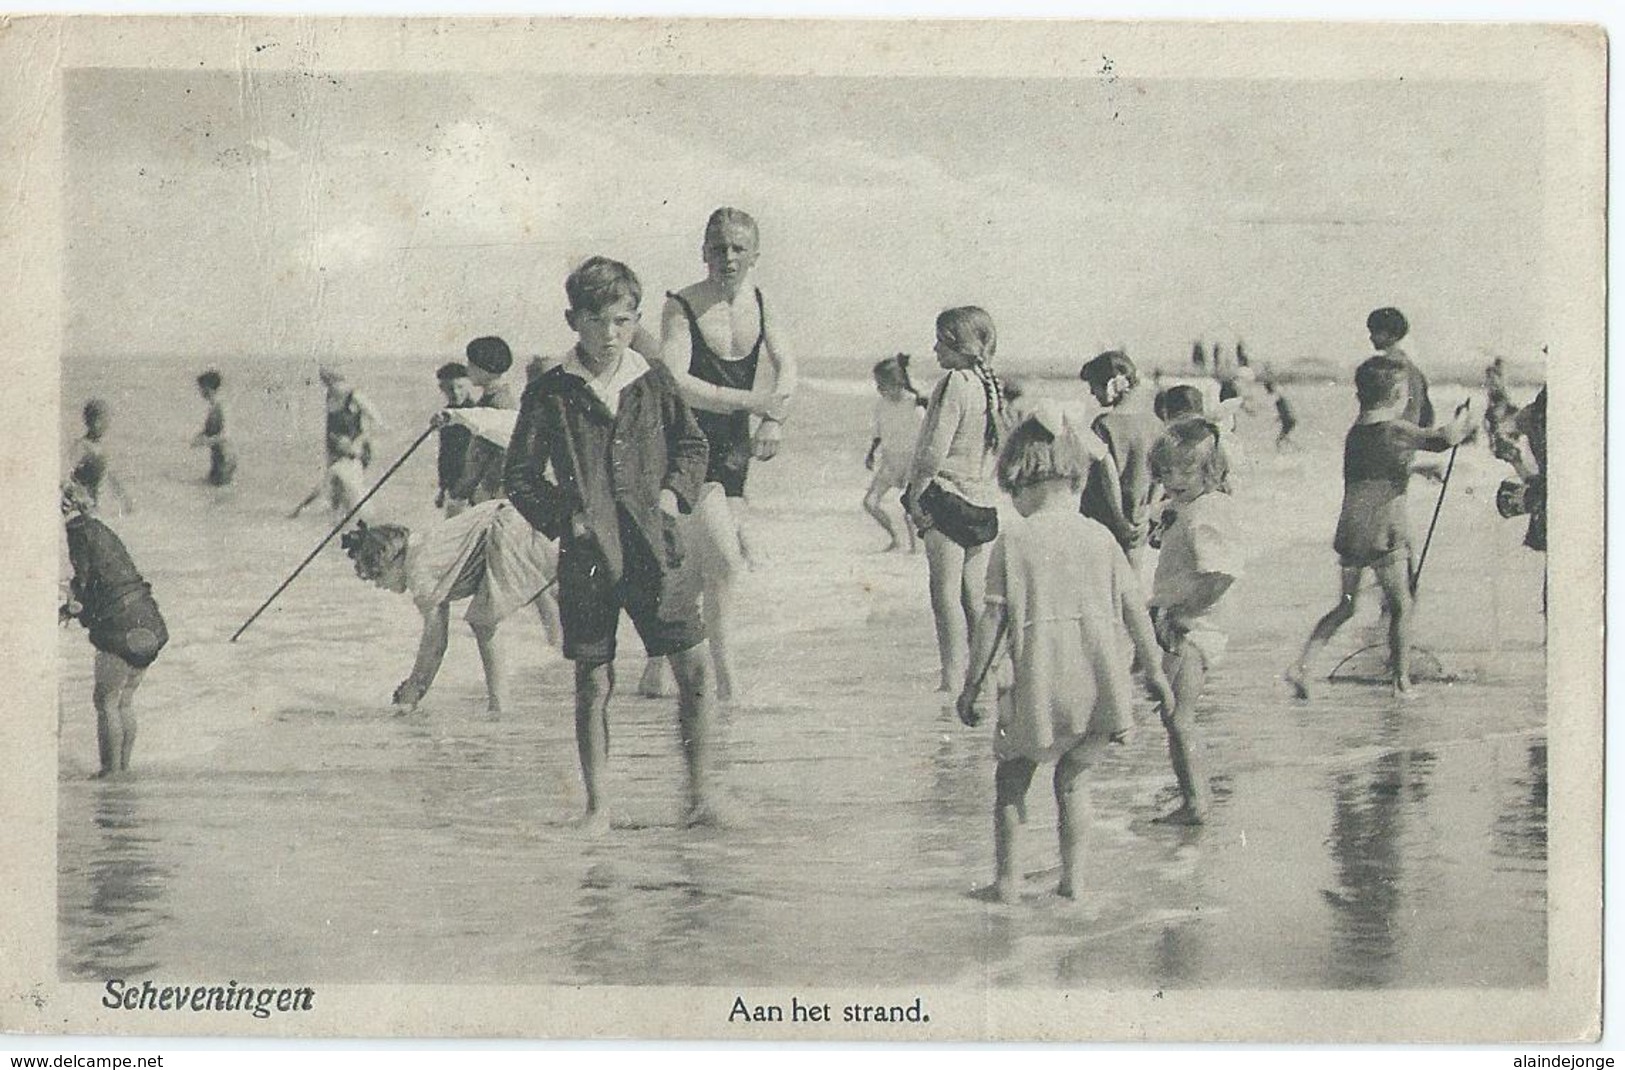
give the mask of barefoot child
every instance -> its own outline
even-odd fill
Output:
[[[872,442],[864,466],[874,474],[862,503],[864,508],[885,530],[890,540],[883,551],[889,552],[900,547],[895,523],[881,502],[889,492],[906,486],[920,425],[920,399],[908,378],[906,353],[877,362],[872,372],[879,395],[875,407]],[[902,520],[910,553],[916,550],[915,531],[905,512]]]
[[[87,629],[95,651],[93,703],[97,712],[97,732],[101,777],[127,773],[138,726],[133,699],[145,673],[169,639],[165,623],[148,585],[135,567],[117,534],[93,516],[94,502],[87,489],[71,481],[62,488],[61,509],[64,517],[69,557],[73,572],[70,601],[60,609],[60,620],[78,619]]]
[[[688,773],[690,825],[714,822],[708,778],[712,694],[697,572],[676,518],[692,511],[703,486],[709,452],[706,439],[669,370],[628,348],[638,324],[642,284],[625,264],[595,256],[576,269],[566,281],[567,321],[579,338],[566,360],[527,386],[508,450],[503,480],[511,500],[533,527],[560,544],[558,575],[564,655],[575,663],[576,738],[587,800],[584,825],[601,828],[608,821],[608,795],[603,779],[608,743],[607,710],[614,686],[616,633],[623,608],[632,619],[648,655],[669,658],[677,679],[680,735]]]
[[[659,362],[672,374],[709,444],[705,492],[694,505],[692,540],[703,582],[703,610],[719,699],[728,700],[740,691],[732,655],[732,625],[737,613],[739,579],[753,562],[748,531],[745,489],[751,460],[770,461],[780,449],[784,422],[797,381],[796,363],[772,303],[752,279],[760,253],[758,224],[747,211],[721,206],[707,218],[701,251],[707,278],[669,294],[662,312]],[[659,692],[660,669],[648,665],[640,691],[651,694]]]
[[[1390,664],[1395,692],[1404,697],[1410,692],[1408,628],[1412,601],[1409,578],[1410,540],[1406,493],[1416,450],[1441,452],[1465,440],[1470,430],[1466,406],[1448,426],[1426,429],[1406,420],[1409,368],[1401,361],[1378,357],[1366,361],[1356,370],[1355,383],[1361,412],[1345,438],[1343,470],[1345,492],[1334,541],[1341,571],[1340,602],[1316,624],[1300,656],[1284,675],[1300,699],[1309,697],[1309,665],[1314,656],[1353,615],[1363,570],[1373,569],[1384,592],[1389,615]]]
[[[476,639],[486,680],[489,712],[502,712],[505,674],[496,639],[497,626],[512,613],[528,605],[536,604],[549,638],[556,640],[556,618],[551,614],[550,583],[556,571],[552,547],[505,501],[475,506],[416,534],[396,524],[369,526],[364,521],[340,540],[359,577],[394,593],[410,593],[423,618],[423,629],[413,670],[392,695],[393,704],[414,710],[429,690],[441,666],[448,643],[450,603],[465,598],[472,599],[465,617]]]
[[[1077,779],[1111,742],[1123,742],[1132,726],[1131,652],[1120,639],[1125,627],[1155,699],[1168,707],[1173,700],[1155,654],[1155,642],[1141,587],[1124,554],[1106,528],[1077,514],[1076,502],[1089,461],[1084,445],[1065,425],[1058,406],[1044,401],[1010,436],[998,460],[998,483],[1010,493],[1023,520],[1006,528],[992,548],[987,574],[986,607],[976,626],[972,665],[956,704],[961,721],[972,726],[981,719],[976,703],[994,659],[1007,657],[1013,668],[1013,687],[1000,696],[996,742],[995,882],[978,895],[1007,902],[1016,898],[1018,832],[1026,793],[1039,761],[1054,761],[1062,872],[1058,894],[1074,897],[1079,849],[1088,824],[1086,792]]]
[[[321,479],[288,516],[295,518],[307,507],[326,494],[332,510],[347,513],[361,498],[367,470],[371,463],[374,433],[384,425],[376,409],[349,384],[341,370],[324,365],[318,372],[325,389],[325,443],[326,465]]]
[[[1224,438],[1216,423],[1195,417],[1172,422],[1152,448],[1151,467],[1170,497],[1175,515],[1165,528],[1150,601],[1158,642],[1164,651],[1163,666],[1173,685],[1175,702],[1162,710],[1171,761],[1182,797],[1182,805],[1156,821],[1177,824],[1200,824],[1205,818],[1208,800],[1207,785],[1199,765],[1194,712],[1210,672],[1217,667],[1228,646],[1220,612],[1222,599],[1242,570],[1237,511],[1229,490],[1230,463]]]
[[[964,676],[968,660],[968,638],[982,607],[986,567],[985,546],[997,536],[998,522],[993,474],[1001,437],[1004,409],[1002,387],[990,366],[996,350],[996,330],[990,315],[979,307],[967,306],[946,310],[937,317],[935,354],[946,374],[932,392],[920,433],[904,503],[914,524],[923,533],[940,661],[939,692],[951,692]]]
[[[237,465],[236,455],[227,436],[224,406],[218,395],[222,387],[222,378],[219,372],[211,369],[199,375],[196,381],[200,394],[208,405],[203,429],[191,441],[195,448],[207,447],[210,452],[210,466],[205,480],[212,486],[223,486],[232,482]]]

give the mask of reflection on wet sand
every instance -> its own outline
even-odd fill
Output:
[[[90,817],[96,841],[85,866],[84,887],[88,897],[75,901],[64,899],[59,906],[64,926],[82,927],[87,931],[69,967],[74,974],[96,972],[108,977],[128,977],[151,973],[159,964],[148,945],[153,933],[173,920],[163,900],[170,871],[158,863],[151,848],[158,835],[149,819],[149,809],[134,781],[103,780],[91,786]]]

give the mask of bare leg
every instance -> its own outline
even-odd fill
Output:
[[[557,649],[562,649],[562,629],[555,587],[542,593],[534,602],[547,642]]]
[[[482,663],[488,695],[488,712],[499,715],[502,711],[504,690],[503,685],[504,674],[500,649],[496,642],[496,626],[471,625]]]
[[[1300,699],[1310,698],[1309,664],[1338,630],[1352,618],[1355,612],[1362,569],[1343,567],[1340,576],[1341,590],[1338,604],[1317,622],[1298,659],[1286,672],[1285,677]]]
[[[738,529],[731,502],[718,485],[712,485],[693,511],[699,534],[697,550],[701,555],[703,583],[703,607],[706,629],[715,671],[716,697],[723,701],[731,700],[736,692],[730,643],[735,607],[737,579],[744,566],[739,549]]]
[[[1164,668],[1172,683],[1175,697],[1174,710],[1164,712],[1170,759],[1183,800],[1182,805],[1174,811],[1155,820],[1159,823],[1194,825],[1204,822],[1208,805],[1206,780],[1199,765],[1195,723],[1195,708],[1205,686],[1206,666],[1200,653],[1186,642],[1180,654],[1170,654],[1165,657]]]
[[[602,786],[602,778],[607,759],[608,744],[607,707],[614,688],[614,662],[591,664],[577,661],[575,672],[576,738],[587,803],[581,826],[595,830],[608,825],[607,803]]]
[[[1019,831],[1026,793],[1036,768],[1036,763],[1027,759],[1018,758],[999,761],[996,771],[996,796],[994,822],[995,844],[995,879],[993,884],[980,888],[974,893],[977,898],[1007,903],[1015,902],[1018,897],[1018,883]]]
[[[1402,697],[1409,697],[1411,684],[1409,664],[1409,631],[1411,612],[1411,600],[1409,596],[1408,564],[1397,562],[1375,570],[1386,596],[1390,614],[1389,627],[1390,661],[1395,692]]]
[[[969,637],[975,633],[976,624],[985,607],[986,567],[986,554],[987,546],[983,545],[963,550],[963,564],[960,577],[959,606],[965,625],[966,643],[963,656],[969,661]]]
[[[100,776],[113,775],[127,770],[137,726],[133,703],[134,692],[145,672],[134,668],[115,655],[97,650],[94,663],[93,702],[96,710]]]
[[[679,723],[681,741],[688,775],[689,805],[685,823],[690,826],[715,824],[717,819],[712,803],[710,780],[712,702],[708,668],[709,653],[702,644],[671,655],[670,660],[678,685]]]
[[[923,535],[928,561],[930,594],[939,651],[940,673],[939,692],[955,691],[964,679],[968,655],[968,640],[967,617],[960,603],[965,582],[965,550],[938,531],[930,530]]]
[[[1080,849],[1090,824],[1090,810],[1087,791],[1078,781],[1079,776],[1098,756],[1106,741],[1097,737],[1086,737],[1060,758],[1054,771],[1053,782],[1057,805],[1059,844],[1062,871],[1057,893],[1066,898],[1075,898],[1077,866]]]
[[[862,502],[863,508],[886,532],[889,540],[883,552],[887,552],[897,549],[900,543],[895,523],[882,504],[882,496],[888,488],[880,485],[880,481],[877,479],[872,482]]]

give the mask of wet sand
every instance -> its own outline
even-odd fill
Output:
[[[628,627],[611,721],[615,827],[594,838],[568,827],[583,805],[573,742],[570,673],[528,615],[504,627],[516,698],[501,719],[487,717],[475,646],[457,623],[445,669],[419,713],[397,717],[386,700],[409,667],[419,623],[409,601],[360,584],[336,545],[235,645],[225,640],[331,525],[327,516],[281,519],[318,474],[320,392],[269,366],[224,365],[242,462],[238,486],[217,493],[200,484],[207,457],[184,447],[204,411],[188,390],[191,364],[66,369],[65,405],[96,392],[114,403],[116,459],[139,509],[110,519],[153,584],[174,638],[143,684],[135,776],[117,784],[88,780],[96,762],[88,644],[78,628],[60,637],[59,966],[64,980],[155,976],[290,978],[321,983],[794,984],[1243,988],[1543,987],[1546,977],[1546,698],[1539,556],[1521,548],[1522,523],[1496,517],[1492,492],[1503,470],[1480,445],[1462,450],[1424,576],[1417,637],[1449,675],[1404,704],[1369,682],[1331,682],[1309,703],[1291,700],[1278,675],[1337,591],[1330,541],[1339,497],[1339,446],[1353,409],[1347,386],[1298,386],[1299,452],[1275,454],[1273,412],[1243,418],[1248,461],[1238,487],[1255,553],[1232,596],[1237,627],[1199,715],[1216,802],[1210,824],[1190,831],[1150,824],[1174,797],[1161,729],[1148,707],[1140,735],[1101,764],[1088,785],[1095,816],[1078,903],[1056,898],[1054,813],[1045,771],[1034,780],[1020,903],[993,907],[968,896],[992,871],[990,732],[962,728],[938,694],[923,556],[875,553],[884,536],[860,510],[872,393],[860,380],[811,382],[778,459],[753,469],[753,538],[764,563],[746,579],[738,652],[749,696],[722,711],[719,753],[725,827],[685,831],[679,823],[682,782],[673,703],[634,695],[641,654]],[[388,462],[435,404],[431,366],[352,370],[394,424],[379,453]],[[432,516],[433,456],[426,448],[369,507],[373,519],[424,522]],[[1323,670],[1371,640],[1375,598],[1333,644]],[[1425,531],[1437,485],[1414,482],[1416,531]]]

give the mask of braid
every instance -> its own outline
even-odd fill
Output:
[[[989,450],[996,450],[1000,443],[1000,426],[1003,415],[1003,388],[997,376],[987,365],[984,358],[978,354],[972,367],[983,387],[987,405],[984,433],[984,443]]]

